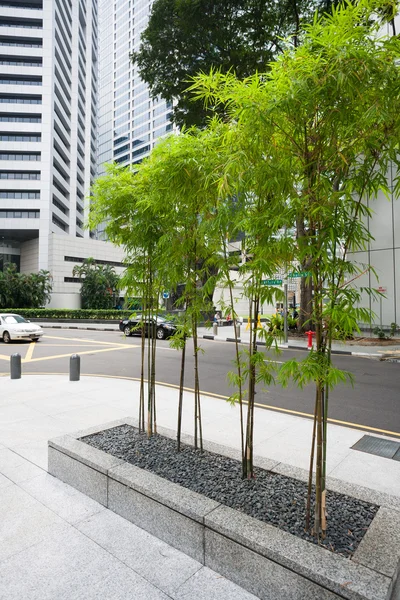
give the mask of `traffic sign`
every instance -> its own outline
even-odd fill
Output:
[[[282,279],[267,279],[265,280],[261,280],[261,285],[265,286],[268,285],[272,286],[275,285],[282,285]]]
[[[163,297],[164,299],[168,299],[169,297],[169,292],[165,291],[163,293]]]
[[[289,273],[287,278],[298,278],[307,277],[311,275],[311,272],[306,271],[302,271],[298,272]]]

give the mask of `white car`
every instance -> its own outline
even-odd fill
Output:
[[[43,335],[43,331],[40,326],[26,320],[21,316],[17,314],[7,313],[0,313],[0,337],[5,343],[9,343],[11,340],[28,339],[36,341]]]

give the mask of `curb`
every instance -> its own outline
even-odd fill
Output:
[[[380,358],[383,356],[381,354],[373,353],[354,352],[345,350],[332,350],[331,353],[337,355],[344,355],[357,357]],[[213,335],[206,335],[205,333],[202,337],[203,339],[220,341],[221,342],[235,342],[235,338],[220,338]],[[281,349],[297,350],[308,351],[307,347],[293,345],[281,344]],[[257,341],[256,344],[258,346],[264,346],[267,344],[263,341]],[[239,338],[238,338],[238,343],[246,343]],[[400,358],[399,360],[391,360],[391,362],[400,362]],[[385,362],[390,362],[389,359]]]
[[[45,324],[41,325],[42,329],[59,329],[78,330],[84,331],[88,330],[93,331],[102,331],[115,332],[120,330],[118,329],[103,328],[95,327],[79,327],[75,326],[59,325],[48,325]]]

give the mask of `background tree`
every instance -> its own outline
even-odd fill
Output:
[[[44,307],[50,299],[52,288],[52,277],[48,271],[41,270],[37,273],[24,274],[18,272],[15,264],[7,264],[2,272],[0,270],[0,306],[3,308],[10,308],[14,309],[23,308],[35,308]]]
[[[115,304],[116,294],[119,288],[119,277],[112,266],[108,265],[100,265],[92,258],[88,258],[80,265],[75,265],[73,269],[73,275],[78,276],[81,282],[81,298],[82,308],[105,309],[112,308]]]
[[[149,23],[142,35],[142,42],[138,52],[132,54],[132,59],[138,66],[141,77],[149,86],[153,97],[160,97],[174,103],[173,111],[175,124],[204,126],[206,119],[211,113],[206,110],[201,102],[194,103],[187,91],[188,83],[198,72],[209,72],[212,67],[225,73],[231,70],[241,79],[260,71],[265,71],[273,58],[285,48],[282,39],[292,35],[296,44],[302,23],[311,20],[315,10],[328,11],[336,4],[337,0],[268,0],[261,2],[257,0],[156,0],[153,4]]]

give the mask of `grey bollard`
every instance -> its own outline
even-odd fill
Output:
[[[218,325],[217,323],[213,323],[213,335],[218,335]]]
[[[235,333],[237,338],[240,338],[241,328],[240,329],[240,324],[236,324],[234,325],[235,329]]]
[[[10,358],[10,371],[11,379],[21,379],[21,355],[17,353],[16,354],[12,354]]]
[[[76,354],[70,356],[70,375],[69,380],[72,381],[79,381],[80,379],[80,356]]]

